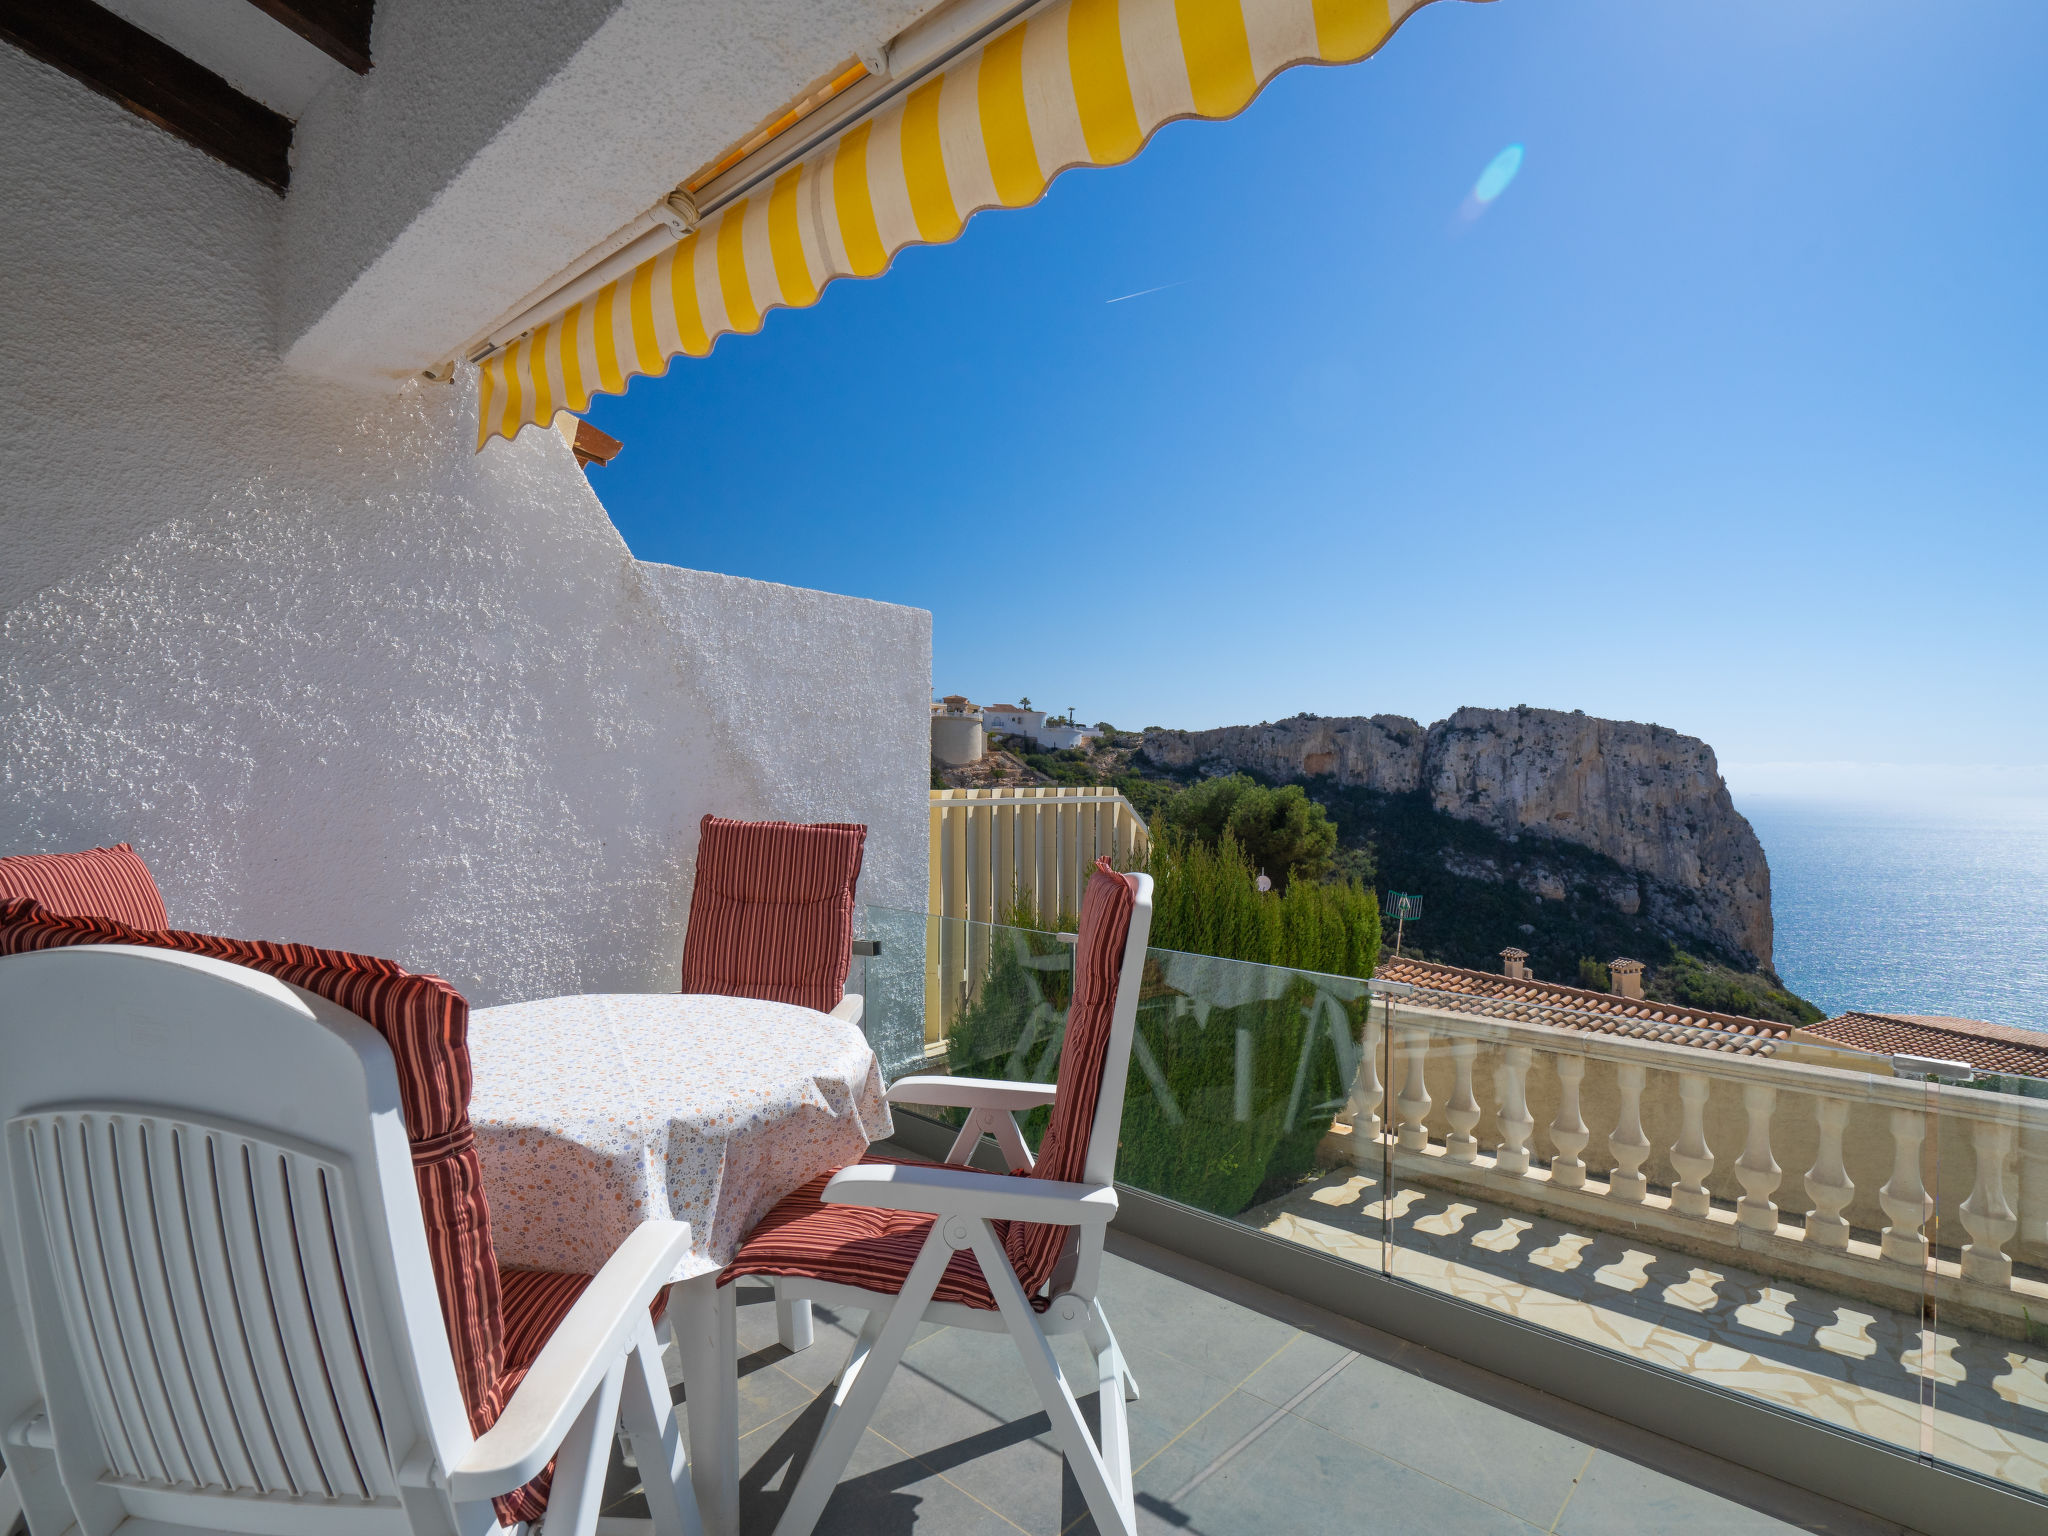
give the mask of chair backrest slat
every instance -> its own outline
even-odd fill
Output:
[[[285,1527],[405,1531],[424,1488],[401,1494],[398,1469],[424,1447],[446,1468],[467,1448],[460,1404],[424,1241],[390,1049],[379,1034],[352,1013],[251,971],[194,956],[90,945],[0,961],[0,1111],[9,1177],[0,1199],[9,1283],[0,1305],[19,1305],[33,1334],[59,1473],[88,1536],[113,1530],[124,1514],[170,1527],[216,1530],[236,1500],[262,1499]],[[12,1394],[16,1362],[0,1360],[0,1388]]]
[[[203,1238],[199,1228],[213,1199],[207,1149],[172,1126],[156,1121],[147,1128],[148,1173],[152,1199],[164,1222],[181,1228],[188,1241],[163,1243],[161,1253],[168,1304],[196,1403],[190,1421],[203,1433],[220,1486],[231,1491],[260,1492],[264,1489],[240,1419],[233,1408],[234,1394],[223,1358],[223,1343],[208,1307],[208,1289],[201,1277]],[[205,1182],[194,1183],[195,1165]]]
[[[380,1404],[357,1335],[362,1280],[342,1235],[343,1220],[330,1194],[342,1176],[335,1163],[277,1143],[201,1124],[118,1111],[85,1109],[19,1117],[10,1128],[15,1145],[37,1172],[40,1228],[58,1238],[52,1255],[67,1328],[115,1475],[138,1486],[173,1490],[263,1493],[316,1501],[392,1503],[398,1492]],[[204,1164],[203,1200],[190,1202],[176,1173],[160,1179],[156,1165],[184,1160]],[[191,1255],[219,1255],[216,1305],[208,1308]],[[241,1429],[260,1425],[266,1473],[257,1475]],[[220,1322],[241,1368],[222,1369]],[[178,1296],[173,1297],[172,1255],[183,1255]]]

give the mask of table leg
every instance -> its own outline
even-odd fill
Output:
[[[737,1342],[735,1299],[732,1287],[718,1288],[716,1272],[670,1286],[667,1319],[678,1350],[685,1392],[692,1479],[705,1536],[739,1536]]]

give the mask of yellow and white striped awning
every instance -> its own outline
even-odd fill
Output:
[[[661,374],[676,355],[701,356],[726,332],[753,333],[773,306],[806,307],[838,276],[878,276],[904,246],[952,241],[979,209],[1031,205],[1063,169],[1126,162],[1164,124],[1182,118],[1225,119],[1243,110],[1267,81],[1295,63],[1349,63],[1373,54],[1407,16],[1429,0],[1054,0],[892,97],[765,185],[721,208],[674,245],[481,362],[479,445],[567,411],[583,412],[594,395],[620,393],[632,376]]]

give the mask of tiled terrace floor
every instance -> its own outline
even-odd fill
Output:
[[[1370,1330],[1244,1285],[1160,1250],[1113,1238],[1103,1297],[1145,1395],[1130,1408],[1141,1528],[1154,1532],[1259,1533],[1362,1531],[1457,1536],[1542,1532],[1749,1536],[1800,1530],[1869,1536],[1900,1529]],[[1046,1536],[1095,1530],[1005,1336],[928,1328],[911,1347],[819,1529],[828,1536],[881,1536],[910,1531]],[[859,1320],[817,1312],[817,1343],[793,1356],[775,1344],[772,1300],[765,1286],[740,1288],[742,1529],[770,1532],[824,1410],[817,1397],[844,1358]],[[632,1473],[615,1466],[610,1513],[641,1513]],[[1058,1342],[1070,1376],[1093,1377],[1078,1339]]]
[[[1581,1340],[1611,1348],[1914,1451],[1923,1450],[1976,1472],[2048,1495],[2048,1350],[1941,1323],[1923,1337],[1919,1318],[1867,1302],[1848,1302],[1810,1284],[1767,1277],[1736,1262],[1710,1263],[1664,1250],[1640,1238],[1574,1230],[1571,1224],[1400,1181],[1385,1201],[1374,1170],[1346,1169],[1328,1175],[1240,1218],[1271,1234],[1399,1277]]]

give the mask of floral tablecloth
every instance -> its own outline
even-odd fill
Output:
[[[681,1280],[724,1267],[748,1232],[775,1202],[824,1169],[857,1160],[871,1142],[891,1135],[892,1124],[876,1057],[858,1027],[799,1006],[711,995],[622,994],[563,997],[478,1010],[471,1015],[468,1041],[475,1076],[471,1103],[499,1263],[509,1267],[594,1273],[642,1220],[663,1217],[692,1223],[692,1250],[672,1279]]]

